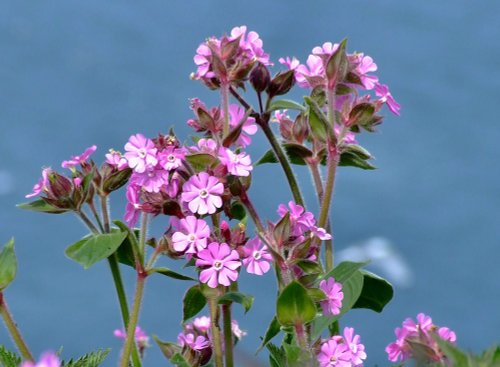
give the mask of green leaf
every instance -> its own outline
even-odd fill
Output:
[[[21,357],[15,353],[8,350],[2,345],[0,345],[0,367],[17,367],[20,365],[21,361]]]
[[[344,261],[339,264],[332,270],[320,278],[319,280],[327,279],[332,277],[338,282],[343,283],[356,273],[356,271],[367,265],[370,261],[362,262],[356,262]]]
[[[370,309],[376,312],[380,313],[392,298],[394,293],[392,285],[386,280],[377,275],[365,270],[359,270],[364,277],[363,288],[360,296],[352,308],[363,308]]]
[[[159,267],[157,268],[149,269],[148,274],[157,273],[161,274],[174,279],[183,280],[195,281],[196,280],[192,278],[176,272],[168,268],[164,267]]]
[[[331,134],[331,128],[326,117],[314,100],[307,96],[305,96],[304,99],[307,104],[308,104],[309,108],[308,110],[309,120],[312,135],[317,139],[322,142],[326,142],[330,136],[335,136]]]
[[[280,324],[275,316],[269,325],[261,344],[258,349],[257,348],[256,354],[260,352],[269,342],[271,340],[278,334],[280,333],[281,329],[281,328]]]
[[[296,281],[293,281],[285,287],[279,296],[277,302],[277,318],[281,325],[286,326],[292,326],[298,323],[307,323],[313,320],[316,315],[316,307],[312,299],[305,288],[301,284]]]
[[[270,343],[266,346],[269,352],[270,364],[273,367],[287,367],[287,358],[284,349],[275,345],[271,343]]]
[[[239,220],[240,221],[245,221],[245,220],[247,216],[245,207],[240,203],[236,202],[231,205],[230,210],[231,216],[235,219]]]
[[[17,262],[14,250],[14,239],[9,240],[0,253],[0,293],[14,280],[17,270]]]
[[[452,366],[462,367],[463,366],[469,366],[468,362],[469,358],[467,354],[462,351],[454,345],[446,341],[442,340],[439,336],[435,335],[434,339],[437,343],[439,347],[450,361]],[[415,343],[411,343],[412,349],[413,349]]]
[[[293,365],[298,362],[302,354],[302,352],[301,348],[296,345],[284,344],[283,343],[283,347],[287,358],[288,365],[289,364]]]
[[[315,340],[320,337],[323,330],[339,319],[354,306],[362,291],[364,278],[360,271],[356,269],[351,274],[352,267],[343,266],[345,267],[338,273],[338,278],[342,280],[342,292],[344,293],[344,297],[342,301],[342,307],[339,315],[331,316],[319,316],[313,321],[312,326],[313,324],[312,340]],[[349,263],[353,265],[357,263]],[[336,276],[336,281],[339,281]],[[357,264],[363,264],[362,262]]]
[[[65,251],[66,256],[82,265],[87,269],[95,263],[112,255],[118,248],[127,236],[127,233],[123,232],[115,232],[117,233],[98,234],[87,236],[75,243],[69,246]]]
[[[199,285],[194,285],[188,289],[184,296],[183,301],[183,322],[185,322],[189,319],[195,316],[204,308],[207,303],[207,301],[201,290]]]
[[[173,355],[173,356],[170,360],[170,362],[176,366],[181,367],[191,367],[191,366],[182,355],[183,354],[177,353]]]
[[[340,166],[348,166],[360,168],[366,170],[373,170],[377,167],[371,164],[354,153],[347,151],[342,153],[340,158],[339,165]]]
[[[118,220],[114,220],[113,223],[119,228],[112,228],[111,231],[113,233],[126,232],[127,236],[120,246],[116,252],[119,262],[125,265],[135,268],[134,247],[138,250],[138,241],[140,230],[138,229],[131,229],[124,223]]]
[[[347,74],[348,70],[349,63],[347,57],[345,49],[346,49],[347,39],[344,39],[340,44],[336,51],[332,54],[327,62],[325,69],[326,74],[329,82],[329,85],[333,87],[337,83],[343,81]]]
[[[303,259],[299,259],[301,260],[295,261],[294,260],[293,264],[298,266],[299,267],[307,274],[317,274],[321,273],[322,269],[321,265],[316,261],[307,260]]]
[[[67,212],[69,210],[57,208],[46,202],[46,201],[42,199],[39,199],[32,202],[30,202],[18,204],[16,206],[21,209],[27,210],[52,214],[58,214]]]
[[[186,159],[191,166],[197,171],[202,171],[213,166],[213,165],[217,163],[217,158],[209,154],[203,153],[198,153],[196,154],[186,155]]]
[[[278,246],[282,245],[283,244],[289,240],[290,234],[290,214],[288,211],[280,220],[276,225],[274,228],[273,232],[273,236]]]
[[[170,360],[174,355],[181,352],[182,350],[180,346],[174,343],[161,341],[156,335],[152,335],[153,338],[166,358]]]
[[[304,112],[306,111],[306,109],[303,105],[291,100],[283,99],[281,100],[276,100],[272,101],[267,112],[272,112],[272,111],[285,109],[292,110],[296,110]]]
[[[306,147],[302,145],[291,143],[286,143],[281,145],[284,149],[290,162],[290,163],[298,165],[307,165],[305,158],[313,157],[313,153]],[[255,163],[255,167],[256,166],[267,163],[278,163],[278,161],[273,151],[274,150],[269,150]]]
[[[249,311],[253,304],[254,298],[253,296],[238,292],[228,292],[218,299],[218,303],[221,304],[229,304],[233,302],[238,303],[242,305],[246,313]]]
[[[109,353],[111,349],[107,349],[103,350],[97,350],[99,351],[89,353],[75,360],[71,359],[62,363],[62,367],[98,367],[105,359]]]

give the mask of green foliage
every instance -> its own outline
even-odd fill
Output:
[[[161,274],[174,279],[181,280],[185,280],[194,281],[196,280],[192,278],[176,272],[168,268],[164,267],[157,267],[159,268],[154,268],[148,271],[148,274],[157,273]]]
[[[277,110],[285,109],[292,110],[298,110],[302,112],[306,112],[306,108],[302,105],[292,100],[288,100],[285,99],[281,100],[273,100],[269,106],[269,108],[267,112],[271,112]]]
[[[0,253],[0,293],[14,280],[17,270],[17,262],[16,257],[14,251],[14,239],[9,240]]]
[[[394,293],[392,285],[386,280],[377,275],[365,270],[360,270],[361,273],[364,279],[361,294],[352,308],[361,308],[370,309],[376,312],[380,313],[393,297]]]
[[[234,302],[242,305],[246,313],[249,311],[253,304],[254,298],[253,296],[249,295],[239,292],[228,292],[218,299],[218,303],[221,304],[230,304]]]
[[[293,326],[299,323],[303,324],[312,321],[316,315],[316,307],[314,302],[304,287],[296,281],[293,281],[285,287],[279,296],[277,302],[277,319],[282,326]]]
[[[103,350],[100,350],[86,354],[83,356],[75,360],[71,359],[62,363],[62,367],[98,367],[102,363],[109,353],[111,349],[107,349]]]
[[[43,199],[39,199],[32,202],[22,203],[17,205],[17,207],[22,209],[31,211],[47,213],[52,214],[57,214],[64,213],[68,211],[67,209],[63,209],[57,208],[48,203],[44,200]]]
[[[204,308],[207,303],[206,298],[202,292],[199,285],[194,285],[188,289],[184,296],[183,301],[183,322],[185,322],[189,319],[195,316]]]
[[[18,367],[21,362],[21,357],[17,354],[13,352],[8,350],[2,345],[0,345],[0,367]]]
[[[269,352],[270,366],[275,367],[285,367],[288,365],[287,362],[287,357],[284,348],[280,347],[277,346],[269,342],[266,346]]]
[[[281,328],[280,324],[275,316],[270,323],[260,346],[259,347],[256,352],[257,354],[261,350],[277,335],[278,335],[281,330]]]
[[[153,338],[166,358],[170,360],[174,355],[180,353],[182,349],[181,348],[180,346],[174,343],[161,341],[156,335],[152,335]]]
[[[308,112],[309,119],[309,123],[313,137],[317,139],[322,142],[328,141],[329,137],[335,136],[332,133],[332,128],[329,123],[327,118],[321,109],[314,100],[307,96],[305,96],[304,99],[306,103],[309,107]]]
[[[68,247],[65,251],[66,256],[82,265],[87,269],[97,262],[108,257],[114,253],[122,243],[127,236],[127,233],[123,232],[113,232],[115,233],[97,234],[89,235]]]

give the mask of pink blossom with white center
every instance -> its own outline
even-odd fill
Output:
[[[236,250],[232,250],[226,243],[221,243],[213,242],[208,245],[207,249],[200,251],[197,255],[196,266],[206,268],[200,272],[199,281],[205,283],[211,288],[215,288],[219,285],[229,286],[231,281],[235,281],[238,277],[238,273],[237,269],[242,265]]]
[[[137,134],[131,136],[125,146],[126,154],[125,152],[125,157],[127,160],[130,168],[132,168],[135,172],[140,173],[145,172],[148,167],[154,167],[158,163],[157,154],[157,150],[152,140],[148,139],[142,134]]]
[[[342,290],[342,283],[336,282],[334,278],[331,277],[326,280],[322,280],[319,285],[319,289],[320,289],[326,294],[326,299],[320,302],[323,312],[324,316],[331,316],[338,315],[342,306],[342,301],[344,297]]]
[[[32,191],[32,192],[24,196],[27,198],[31,198],[36,196],[43,192],[48,190],[48,187],[50,183],[48,175],[52,172],[51,168],[44,168],[42,171],[42,176],[38,182],[33,186]]]
[[[319,56],[310,54],[306,62],[307,65],[301,64],[295,69],[294,75],[298,85],[302,88],[313,88],[317,86],[326,84],[326,78],[323,64],[323,60]]]
[[[373,72],[377,70],[377,65],[374,63],[372,58],[361,53],[357,55],[359,61],[358,65],[354,71],[360,78],[363,85],[365,89],[370,90],[374,88],[378,82],[378,77],[374,75],[367,75],[368,73]]]
[[[195,334],[191,333],[180,333],[178,336],[178,342],[181,347],[187,346],[192,349],[194,350],[198,350],[198,351],[206,348],[210,346],[210,342],[209,341],[206,337],[201,335],[195,336]]]
[[[148,166],[142,173],[134,172],[130,179],[130,182],[139,186],[147,192],[158,193],[162,187],[168,180],[168,172],[161,168],[157,167]]]
[[[23,362],[19,367],[59,367],[61,366],[61,362],[56,354],[52,352],[46,352],[41,355],[39,362],[35,364],[35,363],[28,361]]]
[[[248,146],[251,142],[250,135],[253,135],[257,132],[258,128],[253,117],[247,117],[242,127],[242,132],[237,140],[237,144],[243,147]],[[231,104],[229,107],[229,121],[230,127],[235,128],[242,120],[245,116],[245,110],[241,107],[235,104]]]
[[[72,168],[76,166],[76,165],[83,164],[87,163],[87,161],[91,154],[95,152],[97,148],[95,144],[85,150],[81,155],[77,156],[73,156],[69,159],[71,160],[63,161],[61,165],[64,168]]]
[[[333,337],[321,345],[320,351],[317,356],[317,358],[320,367],[351,367],[351,353],[348,347],[343,343],[339,342]]]
[[[321,46],[317,46],[312,49],[312,54],[317,55],[325,55],[329,56],[333,54],[338,48],[339,44],[336,43],[334,44],[330,42],[326,42]]]
[[[226,148],[221,148],[219,151],[219,158],[221,163],[225,165],[229,173],[235,176],[245,177],[250,175],[250,173],[253,169],[250,156],[243,152],[237,154]]]
[[[178,222],[177,231],[172,235],[173,247],[178,252],[194,254],[206,248],[207,244],[207,239],[210,235],[210,228],[206,222],[193,216],[188,216],[182,219]]]
[[[287,57],[285,58],[281,58],[278,60],[281,64],[286,66],[289,70],[295,70],[300,64],[299,60],[297,58],[293,57],[294,58]]]
[[[139,216],[141,212],[142,206],[140,202],[140,188],[136,185],[132,184],[127,187],[126,197],[128,202],[127,202],[124,219],[129,227],[134,227],[137,222]]]
[[[353,366],[362,366],[363,360],[367,359],[367,355],[365,352],[365,347],[360,341],[360,336],[354,334],[354,328],[345,327],[343,334],[344,338],[344,342],[350,350],[351,354],[351,361]]]
[[[168,171],[173,170],[181,166],[182,162],[185,158],[186,150],[183,148],[176,148],[172,146],[169,146],[158,154],[160,164],[164,169]]]
[[[268,252],[266,247],[258,237],[254,237],[247,242],[243,248],[244,257],[242,261],[248,273],[258,275],[262,275],[266,273],[270,270],[270,263],[273,260],[271,254]]]
[[[184,183],[181,196],[181,201],[188,203],[189,210],[193,213],[197,213],[201,215],[207,214],[212,214],[216,212],[218,208],[222,207],[222,201],[221,196],[224,190],[224,186],[216,177],[212,176],[205,172],[200,172],[199,174],[191,176],[188,181]]]
[[[299,236],[303,234],[307,231],[314,227],[315,223],[314,215],[310,212],[306,212],[302,206],[298,205],[292,201],[288,203],[290,210],[283,204],[280,204],[277,211],[280,216],[283,217],[288,213],[290,213],[289,219],[290,217],[291,233],[295,236]]]
[[[115,168],[121,171],[122,170],[128,167],[128,163],[126,159],[120,152],[112,150],[111,150],[105,155],[106,159],[106,163]]]
[[[387,85],[380,84],[376,84],[375,87],[375,92],[378,97],[380,97],[380,103],[386,103],[390,111],[395,115],[399,116],[400,114],[400,110],[401,106],[397,103],[392,95],[389,91],[389,89]]]

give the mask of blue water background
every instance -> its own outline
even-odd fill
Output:
[[[152,136],[173,126],[184,140],[190,133],[184,122],[191,117],[187,98],[198,96],[211,105],[218,103],[218,96],[187,77],[194,69],[192,58],[197,45],[208,36],[221,34],[242,23],[261,34],[265,49],[276,63],[279,56],[294,55],[304,61],[314,45],[349,37],[349,51],[360,50],[372,56],[380,68],[377,73],[403,107],[400,119],[388,114],[378,134],[360,136],[359,141],[375,155],[378,170],[371,172],[342,167],[338,176],[333,214],[337,249],[376,235],[391,240],[417,276],[411,288],[396,288],[395,298],[382,314],[355,310],[341,323],[354,326],[364,342],[369,356],[368,366],[388,364],[383,348],[394,339],[393,329],[407,317],[425,311],[438,323],[457,331],[459,344],[476,352],[500,340],[500,164],[498,159],[500,87],[500,1],[410,1],[150,1],[146,2],[102,1],[32,1],[2,0],[0,10],[0,243],[15,235],[19,267],[18,277],[6,293],[6,299],[35,354],[64,345],[63,357],[73,356],[102,347],[114,348],[105,366],[115,366],[121,345],[111,334],[121,324],[111,279],[104,261],[86,271],[63,256],[65,247],[87,233],[74,217],[41,215],[15,209],[38,179],[43,166],[59,167],[60,162],[96,143],[99,149],[94,158],[99,161],[110,146],[120,150],[130,135],[139,132]],[[147,286],[140,325],[164,340],[174,340],[180,330],[181,296],[187,284],[153,276]],[[274,311],[275,284],[270,274],[262,279],[243,275],[240,288],[257,296],[254,307],[245,319],[238,313],[241,326],[250,334],[238,348],[240,361],[252,354]],[[256,168],[252,194],[263,216],[274,220],[277,204],[291,199],[277,166]],[[316,202],[306,170],[298,170],[307,202],[315,209]],[[165,365],[157,347],[147,352],[146,366]],[[261,133],[250,150],[255,160],[267,147]],[[122,217],[123,192],[114,196],[113,215]],[[159,217],[151,233],[159,235],[168,222]],[[0,343],[12,347],[4,327],[0,327]],[[133,272],[124,270],[132,292]]]

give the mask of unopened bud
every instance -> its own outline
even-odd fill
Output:
[[[292,88],[295,83],[294,70],[289,70],[283,73],[278,73],[271,81],[267,89],[267,92],[271,98],[275,96],[286,94]]]
[[[262,92],[266,90],[271,80],[269,71],[265,65],[259,62],[254,68],[250,74],[250,82],[257,93],[258,92]]]

